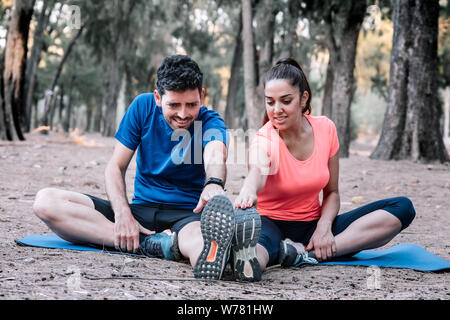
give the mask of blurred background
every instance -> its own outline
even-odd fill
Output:
[[[294,57],[301,64],[309,79],[313,94],[312,103],[313,115],[326,115],[335,122],[339,133],[342,157],[347,157],[350,143],[357,139],[364,139],[372,144],[371,157],[381,159],[409,159],[421,161],[448,161],[450,118],[450,3],[446,0],[415,1],[411,0],[331,0],[317,1],[283,0],[191,0],[184,1],[132,0],[58,1],[54,0],[0,0],[0,140],[25,140],[29,132],[97,132],[105,136],[113,136],[120,120],[132,100],[141,93],[155,90],[156,70],[165,55],[186,54],[198,62],[204,74],[204,86],[207,92],[205,104],[220,113],[230,128],[254,129],[260,126],[264,109],[262,82],[264,73],[281,57]]]

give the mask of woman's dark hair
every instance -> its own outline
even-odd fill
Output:
[[[185,55],[174,55],[165,58],[157,71],[156,87],[160,95],[164,95],[166,90],[173,91],[182,92],[189,89],[198,89],[200,94],[202,90],[203,75],[197,63],[189,57]]]
[[[311,98],[312,96],[310,86],[305,74],[299,63],[293,58],[284,58],[277,61],[275,65],[269,70],[265,76],[264,85],[268,82],[275,79],[280,79],[289,80],[292,86],[298,86],[300,93],[300,99],[304,91],[308,91],[308,99],[304,108],[301,113],[311,114]],[[265,110],[263,125],[267,123],[269,120],[267,113]]]

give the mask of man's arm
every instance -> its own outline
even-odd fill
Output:
[[[209,142],[205,147],[203,157],[206,175],[206,179],[211,178],[218,178],[222,180],[225,185],[227,172],[226,167],[227,149],[224,143],[217,140]],[[197,205],[193,212],[199,213],[211,198],[216,195],[225,193],[223,189],[220,185],[210,183],[204,188]]]
[[[118,249],[130,252],[135,252],[139,247],[139,231],[145,234],[149,234],[152,232],[139,225],[132,215],[127,199],[126,192],[125,174],[129,164],[135,152],[129,149],[119,142],[116,143],[113,155],[108,164],[105,171],[105,178],[106,192],[114,212],[115,220],[115,238],[114,242],[116,249]]]

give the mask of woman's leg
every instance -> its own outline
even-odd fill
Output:
[[[258,243],[256,247],[256,254],[262,273],[268,266],[273,265],[278,263],[279,248],[280,241],[284,239],[284,236],[277,225],[275,224],[274,220],[264,216],[261,216],[261,230],[260,237]]]
[[[363,250],[377,248],[386,244],[396,236],[400,231],[402,226],[400,220],[390,213],[383,210],[378,210],[368,214],[356,220],[343,231],[335,236],[336,248],[336,256],[342,256]]]
[[[372,249],[380,247],[386,244],[396,236],[400,231],[404,229],[411,223],[415,216],[415,211],[412,203],[407,197],[398,197],[377,201],[343,214],[337,216],[333,225],[333,234],[335,234],[335,239],[337,252],[335,256],[342,256],[356,253],[362,250]]]
[[[265,247],[258,243],[256,247],[256,251],[257,259],[260,265],[261,271],[262,273],[265,270],[269,263],[270,258],[267,250]]]
[[[50,229],[62,238],[68,241],[75,242],[91,243],[110,247],[114,247],[114,224],[110,221],[100,212],[96,211],[93,201],[86,195],[74,192],[50,188],[40,190],[37,194],[33,207],[34,212],[41,220],[47,224]]]

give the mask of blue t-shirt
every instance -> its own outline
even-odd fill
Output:
[[[139,204],[154,203],[177,206],[188,209],[193,209],[197,205],[205,180],[205,171],[203,163],[203,150],[207,143],[213,140],[221,140],[228,148],[228,133],[224,122],[218,113],[203,106],[200,109],[199,115],[189,129],[181,129],[173,130],[166,121],[163,116],[161,108],[156,105],[153,93],[146,93],[136,97],[127,110],[114,137],[130,150],[138,150],[136,160],[137,164],[133,202]]]

